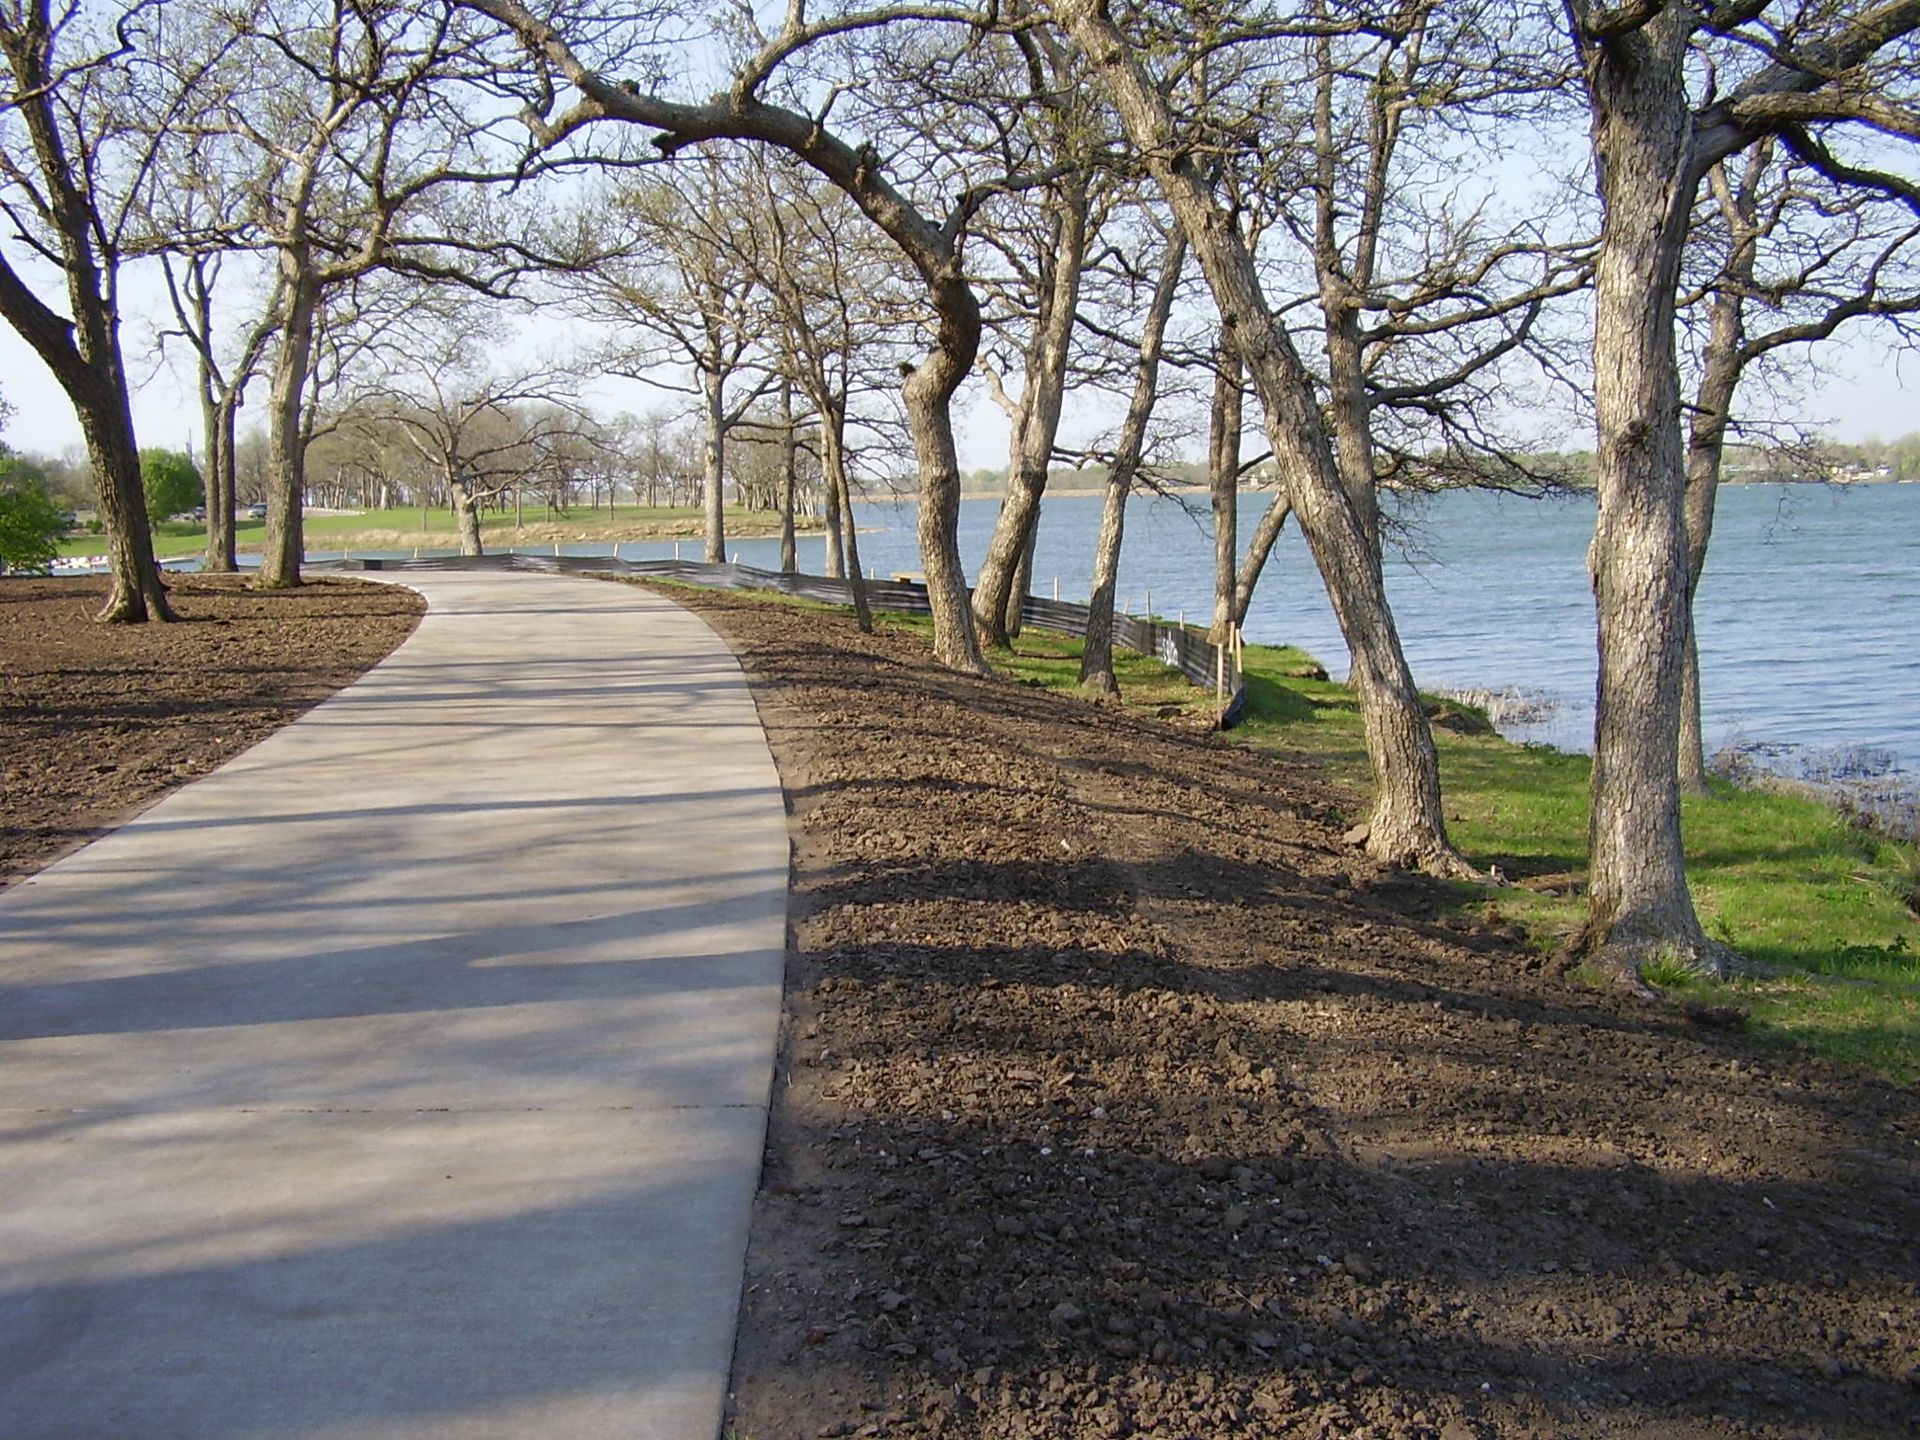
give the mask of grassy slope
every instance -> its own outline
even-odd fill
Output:
[[[1677,976],[1662,977],[1688,997],[1747,1010],[1752,1028],[1903,1080],[1920,1079],[1920,922],[1909,907],[1920,904],[1920,850],[1865,834],[1812,798],[1716,785],[1712,795],[1686,801],[1683,820],[1696,905],[1709,931],[1753,959],[1779,968],[1779,976],[1717,985]],[[1450,833],[1477,867],[1498,867],[1511,886],[1459,886],[1462,906],[1486,906],[1526,926],[1542,948],[1555,948],[1580,922],[1583,902],[1589,758],[1437,728]],[[1249,714],[1238,735],[1245,743],[1315,763],[1362,795],[1370,785],[1357,706],[1345,686],[1304,677],[1314,663],[1300,651],[1251,646],[1247,650]],[[1020,678],[1064,689],[1075,685],[1078,643],[1029,631],[1003,668]],[[1206,708],[1212,700],[1151,660],[1128,656],[1119,674],[1129,700],[1152,707]]]

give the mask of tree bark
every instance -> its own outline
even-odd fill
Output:
[[[303,511],[305,484],[305,438],[303,404],[310,373],[319,288],[307,245],[303,242],[282,249],[281,261],[285,287],[285,306],[269,391],[268,510],[262,564],[255,583],[262,588],[290,588],[300,585],[304,552]]]
[[[1233,612],[1238,551],[1237,502],[1243,408],[1243,374],[1238,359],[1224,348],[1217,353],[1214,391],[1210,413],[1209,458],[1209,486],[1215,545],[1215,596],[1210,638],[1216,643],[1225,643],[1235,619]]]
[[[936,659],[949,667],[978,674],[990,674],[975,631],[957,539],[960,475],[951,420],[951,398],[968,368],[957,363],[963,355],[969,367],[978,341],[978,310],[972,309],[972,343],[947,342],[928,355],[907,379],[902,391],[920,476],[918,539],[934,626]],[[942,331],[952,323],[943,315]]]
[[[973,611],[983,644],[1004,649],[1017,629],[1023,567],[1030,578],[1030,554],[1059,426],[1088,237],[1089,199],[1085,175],[1075,175],[1062,182],[1057,199],[1053,255],[1042,258],[1043,285],[1033,338],[1025,353],[1026,372],[1010,443],[1008,489],[975,587]]]
[[[1199,173],[1196,156],[1175,144],[1172,115],[1098,0],[1054,0],[1051,6],[1109,88],[1130,138],[1188,236],[1222,315],[1223,346],[1238,352],[1263,406],[1271,445],[1352,657],[1351,680],[1361,707],[1376,789],[1365,848],[1375,858],[1445,875],[1472,874],[1446,836],[1434,742],[1387,603],[1379,557],[1344,487],[1321,417],[1311,376],[1266,304],[1252,256]]]
[[[1687,150],[1692,129],[1683,76],[1693,13],[1671,10],[1622,35],[1596,39],[1579,31],[1603,210],[1603,227],[1595,280],[1595,380],[1598,511],[1589,557],[1598,614],[1599,677],[1592,791],[1588,915],[1580,944],[1589,954],[1628,970],[1662,952],[1718,969],[1720,958],[1704,937],[1686,883],[1677,776],[1681,679],[1687,635],[1688,566],[1678,371],[1672,336],[1681,257],[1694,191]]]
[[[829,493],[836,498],[835,509],[843,519],[847,578],[859,629],[864,634],[873,634],[873,619],[859,556],[855,517],[851,498],[844,445],[845,411],[838,404],[828,401],[820,405],[823,477]]]
[[[1155,292],[1144,322],[1135,371],[1135,383],[1109,472],[1094,560],[1088,622],[1078,680],[1081,686],[1115,697],[1120,691],[1112,662],[1115,591],[1123,542],[1126,506],[1144,451],[1147,428],[1157,397],[1157,380],[1166,327],[1177,295],[1187,250],[1184,236],[1176,231],[1163,254]]]
[[[237,541],[235,525],[235,472],[234,455],[236,420],[234,397],[217,398],[210,376],[203,376],[202,421],[206,436],[206,539],[201,568],[206,573],[232,573],[237,570]]]
[[[824,571],[826,577],[833,579],[844,578],[846,573],[840,490],[825,476],[823,470],[823,507],[826,532]],[[820,423],[823,456],[827,446],[825,433],[828,423],[823,412]]]
[[[1683,510],[1688,554],[1687,587],[1687,632],[1682,658],[1680,737],[1677,760],[1679,783],[1684,793],[1705,794],[1708,788],[1701,714],[1701,693],[1694,603],[1709,547],[1728,427],[1745,357],[1745,297],[1753,288],[1759,233],[1755,223],[1753,186],[1768,164],[1767,141],[1753,155],[1747,179],[1736,190],[1728,184],[1724,165],[1715,169],[1716,185],[1731,244],[1723,283],[1709,301],[1708,335],[1689,425]]]
[[[174,620],[154,553],[141,476],[140,463],[125,388],[88,387],[83,399],[70,388],[97,483],[97,493],[107,538],[111,578],[108,599],[95,618],[108,624]],[[117,358],[117,337],[112,345]]]
[[[1234,624],[1244,626],[1253,594],[1273,548],[1291,512],[1291,503],[1283,493],[1277,493],[1256,526],[1235,580],[1232,617]]]
[[[780,564],[782,573],[790,575],[798,571],[794,511],[797,483],[797,469],[798,443],[793,406],[793,389],[791,380],[783,380],[780,388],[782,420],[780,487],[778,503],[780,516]]]
[[[1682,655],[1680,738],[1677,758],[1679,783],[1685,793],[1707,793],[1707,771],[1702,728],[1700,682],[1694,603],[1709,548],[1728,424],[1739,375],[1738,349],[1744,340],[1741,297],[1723,292],[1715,296],[1710,308],[1710,336],[1705,366],[1697,388],[1687,450],[1683,513],[1687,551],[1687,629]]]
[[[724,397],[725,377],[718,369],[704,369],[701,374],[705,428],[703,454],[704,556],[706,563],[722,563],[726,560],[724,469],[726,422]]]
[[[1004,629],[1010,641],[1019,637],[1024,621],[1024,605],[1031,592],[1041,514],[1037,505],[1008,591],[1004,619]]]
[[[451,504],[455,515],[460,554],[464,557],[478,557],[485,554],[476,498],[463,481],[449,474],[447,480]]]

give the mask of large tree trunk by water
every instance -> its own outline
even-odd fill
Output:
[[[1637,30],[1604,40],[1581,37],[1604,219],[1595,283],[1595,376],[1598,512],[1589,557],[1598,613],[1599,676],[1590,827],[1590,888],[1583,948],[1627,969],[1658,952],[1718,964],[1701,930],[1686,884],[1676,765],[1683,661],[1687,639],[1688,567],[1679,379],[1673,341],[1675,295],[1692,196],[1687,150],[1691,130],[1683,76],[1692,11],[1664,12]]]
[[[973,609],[982,642],[1003,649],[1018,630],[1020,608],[1031,573],[1031,552],[1061,415],[1087,241],[1089,203],[1085,176],[1074,176],[1061,183],[1054,226],[1054,254],[1042,260],[1044,284],[1033,342],[1026,350],[1026,372],[1010,444],[1008,490],[975,587]]]
[[[1456,876],[1471,873],[1446,836],[1434,742],[1387,603],[1378,554],[1344,487],[1320,414],[1312,378],[1266,304],[1252,256],[1200,174],[1194,154],[1169,143],[1176,130],[1170,112],[1098,0],[1054,0],[1052,7],[1109,88],[1126,129],[1193,246],[1223,319],[1223,346],[1238,352],[1262,404],[1271,444],[1352,657],[1351,679],[1362,711],[1376,791],[1365,847],[1377,859]]]
[[[1284,494],[1276,494],[1256,526],[1235,580],[1232,618],[1236,625],[1244,626],[1252,596],[1263,573],[1273,548],[1291,513],[1291,503]]]
[[[1210,637],[1215,643],[1225,643],[1235,620],[1233,609],[1238,549],[1237,502],[1243,410],[1243,372],[1237,357],[1223,348],[1216,356],[1216,375],[1210,415],[1209,456],[1209,487],[1214,534],[1215,562],[1214,603]]]
[[[724,396],[726,376],[715,369],[706,369],[701,375],[704,410],[703,479],[704,530],[704,560],[708,563],[722,563],[726,560],[725,521],[724,460],[726,426]]]
[[[303,402],[310,371],[318,293],[304,245],[282,258],[286,280],[286,306],[279,345],[271,375],[269,403],[268,510],[262,564],[255,583],[262,588],[287,588],[300,585],[304,550],[303,522],[305,435],[303,423]]]
[[[1118,695],[1119,687],[1112,663],[1115,590],[1124,535],[1125,509],[1143,455],[1147,428],[1157,397],[1157,379],[1166,328],[1177,294],[1187,248],[1184,235],[1174,234],[1163,255],[1154,296],[1144,323],[1135,370],[1135,385],[1109,472],[1094,560],[1088,619],[1079,678],[1080,685],[1105,694]]]

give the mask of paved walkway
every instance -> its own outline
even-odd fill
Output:
[[[780,788],[735,660],[699,619],[633,588],[566,578],[430,572],[408,577],[432,604],[416,635],[358,684],[130,825],[0,896],[0,1436],[207,1440],[229,1437],[698,1438],[718,1433],[774,1056],[784,938],[788,846]]]

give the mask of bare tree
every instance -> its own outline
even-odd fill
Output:
[[[789,164],[755,163],[760,199],[759,225],[751,231],[749,259],[770,295],[779,332],[782,371],[805,397],[815,417],[828,532],[828,574],[847,576],[863,631],[872,627],[858,551],[858,534],[852,499],[849,425],[860,394],[877,389],[874,361],[899,354],[906,305],[887,267],[861,239],[864,227],[849,228],[845,197],[804,183],[803,172]]]
[[[152,549],[119,327],[121,264],[142,247],[159,155],[194,99],[194,82],[218,56],[187,47],[157,0],[54,9],[48,0],[5,0],[0,5],[0,59],[4,59],[6,91],[0,95],[0,212],[30,259],[61,275],[68,314],[64,316],[37,292],[26,273],[0,251],[0,313],[42,358],[73,404],[93,463],[112,576],[109,596],[98,617],[109,622],[173,618]],[[179,69],[159,63],[179,45]]]
[[[975,621],[986,644],[1004,648],[1019,631],[1042,498],[1053,462],[1076,340],[1083,275],[1100,230],[1112,185],[1102,172],[1108,149],[1099,114],[1074,54],[1049,28],[1017,30],[1003,40],[976,48],[976,70],[964,77],[942,76],[934,94],[972,119],[973,143],[1007,172],[1048,171],[1057,176],[1050,183],[987,208],[978,227],[983,241],[998,253],[1007,274],[990,284],[1001,302],[991,322],[1006,358],[982,362],[994,398],[1011,421],[1006,492],[980,567],[972,601]],[[1017,69],[1028,77],[1023,88],[998,77],[1001,69]],[[1030,91],[1030,103],[1007,105],[1005,96]],[[1007,379],[1018,368],[1018,395],[1008,393]]]
[[[162,253],[169,301],[180,328],[162,333],[162,341],[177,335],[193,350],[205,445],[206,507],[206,542],[201,564],[203,571],[226,574],[237,570],[235,519],[237,420],[248,387],[259,372],[276,332],[279,296],[270,294],[263,309],[256,309],[253,322],[231,346],[222,332],[215,296],[223,291],[220,281],[234,259],[234,251],[194,250],[179,254]]]
[[[269,380],[270,471],[266,549],[257,583],[269,587],[299,584],[303,542],[304,445],[311,413],[317,329],[331,294],[383,269],[499,295],[549,258],[535,252],[529,206],[513,210],[487,198],[484,186],[522,182],[545,169],[493,137],[493,127],[518,104],[500,92],[510,55],[491,26],[435,0],[333,0],[318,5],[271,0],[253,20],[224,15],[236,42],[211,91],[203,133],[243,141],[257,156],[249,181],[250,241],[273,256],[280,300]]]
[[[989,196],[1047,182],[1047,173],[974,179],[934,146],[916,153],[924,195],[941,195],[938,217],[889,177],[890,159],[870,142],[849,140],[829,125],[836,104],[857,101],[859,86],[829,82],[813,89],[812,109],[772,102],[766,93],[793,75],[808,55],[897,23],[917,26],[923,63],[935,71],[1000,23],[998,8],[940,3],[850,11],[809,22],[804,4],[790,6],[777,33],[761,33],[748,11],[739,16],[745,49],[724,92],[702,102],[672,98],[659,58],[607,43],[608,58],[599,65],[587,63],[575,47],[614,29],[602,5],[564,6],[549,19],[517,0],[465,0],[516,30],[534,58],[577,93],[562,109],[556,83],[537,95],[525,118],[542,145],[556,145],[599,121],[621,122],[651,130],[664,153],[701,141],[725,138],[752,141],[786,150],[842,190],[895,245],[923,282],[932,344],[905,376],[902,393],[919,468],[919,542],[935,627],[934,652],[945,665],[978,672],[987,671],[971,615],[956,539],[960,480],[951,416],[951,399],[973,367],[981,337],[981,306],[967,278],[962,250],[969,221]],[[645,79],[622,84],[618,68],[631,58]],[[928,38],[934,30],[957,37],[945,48]]]
[[[415,329],[411,344],[386,348],[384,373],[358,384],[341,422],[371,438],[382,434],[402,441],[443,487],[454,511],[461,555],[483,555],[481,508],[501,495],[553,474],[568,463],[568,446],[586,433],[585,419],[572,397],[571,376],[549,364],[533,362],[514,372],[495,368],[488,359],[492,346],[481,313],[471,306],[451,306]]]
[[[1681,300],[1683,318],[1693,318],[1693,385],[1688,414],[1684,506],[1687,539],[1689,624],[1683,660],[1679,769],[1681,789],[1698,794],[1706,790],[1699,668],[1693,602],[1704,570],[1727,440],[1742,424],[1736,400],[1744,381],[1765,367],[1776,367],[1862,319],[1899,325],[1920,312],[1920,225],[1909,210],[1868,188],[1838,184],[1787,152],[1775,137],[1763,136],[1748,152],[1721,161],[1708,172],[1703,213],[1695,218],[1688,263],[1698,269],[1702,252],[1711,257],[1704,283]]]
[[[1802,161],[1840,181],[1862,183],[1920,204],[1920,187],[1844,153],[1850,127],[1865,126],[1883,136],[1920,138],[1909,37],[1920,27],[1920,5],[1911,0],[1859,5],[1789,7],[1778,15],[1748,6],[1708,9],[1644,0],[1614,8],[1569,0],[1567,17],[1591,112],[1593,153],[1604,218],[1595,285],[1594,362],[1599,509],[1590,556],[1598,611],[1600,664],[1590,830],[1590,889],[1582,947],[1629,973],[1651,954],[1676,954],[1709,969],[1724,969],[1729,957],[1703,933],[1688,890],[1681,838],[1677,765],[1690,572],[1684,504],[1686,476],[1674,324],[1686,242],[1698,187],[1714,166],[1772,133]],[[1704,52],[1715,84],[1697,103],[1689,91],[1689,68]]]
[[[1112,96],[1126,130],[1184,230],[1213,292],[1228,344],[1240,357],[1264,411],[1268,435],[1352,656],[1351,678],[1360,702],[1377,789],[1365,845],[1377,857],[1441,873],[1470,874],[1446,836],[1433,739],[1386,600],[1379,549],[1346,488],[1318,403],[1313,378],[1288,332],[1268,304],[1254,258],[1215,192],[1195,149],[1170,143],[1179,130],[1166,96],[1151,78],[1139,52],[1097,0],[1054,0],[1051,6]]]
[[[776,382],[762,343],[769,302],[736,240],[741,227],[752,224],[746,208],[756,203],[755,191],[739,164],[729,164],[717,146],[704,146],[628,182],[599,208],[605,228],[600,262],[565,278],[564,288],[586,315],[615,324],[621,334],[602,359],[606,369],[666,390],[686,389],[677,376],[690,370],[704,433],[704,559],[713,564],[726,559],[725,518],[726,451],[729,435]]]
[[[1078,680],[1082,686],[1113,696],[1120,692],[1112,662],[1115,595],[1124,531],[1126,506],[1144,458],[1150,422],[1158,395],[1161,358],[1166,331],[1179,295],[1187,254],[1186,238],[1175,226],[1163,235],[1157,276],[1144,314],[1137,349],[1132,392],[1113,453],[1107,460],[1107,477],[1093,570],[1088,619]]]

